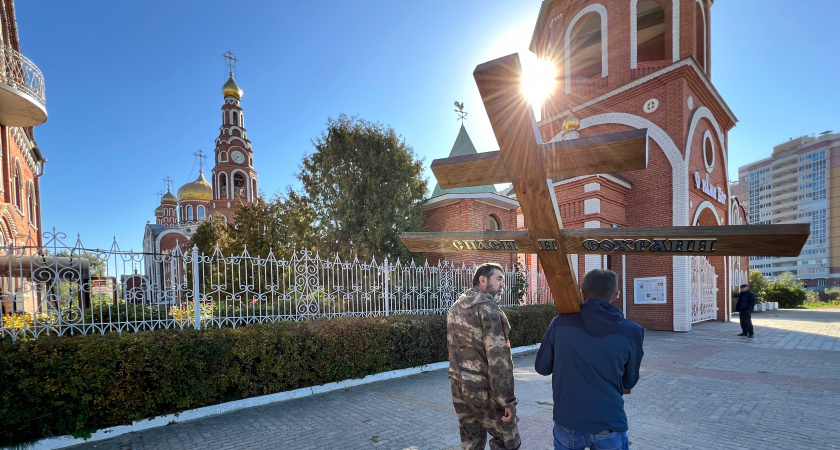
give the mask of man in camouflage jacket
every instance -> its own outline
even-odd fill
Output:
[[[450,366],[449,375],[454,406],[459,420],[462,450],[484,450],[488,432],[493,437],[490,441],[490,449],[519,449],[520,443],[516,413],[517,399],[514,394],[513,364],[508,336],[511,329],[507,319],[497,302],[498,295],[504,288],[504,275],[500,266],[488,263],[478,267],[473,278],[474,287],[460,296],[450,309],[447,318],[447,334]]]

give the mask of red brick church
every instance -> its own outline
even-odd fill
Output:
[[[713,0],[545,0],[542,5],[529,49],[541,59],[553,62],[560,74],[556,91],[542,105],[542,119],[538,124],[543,143],[643,128],[649,129],[647,170],[552,180],[564,228],[585,228],[657,226],[709,226],[747,223],[743,208],[730,194],[727,181],[728,133],[738,121],[711,81],[710,12]],[[572,255],[572,261],[579,277],[592,268],[607,268],[619,273],[621,294],[617,305],[629,318],[652,330],[689,331],[693,323],[709,320],[728,320],[731,312],[730,291],[748,277],[747,257],[674,256],[670,258],[635,256]],[[482,189],[462,192],[436,190],[426,206],[426,231],[508,230],[525,228],[522,216],[516,212],[515,192],[500,196],[491,185]],[[467,132],[462,128],[451,154],[469,150]],[[539,269],[535,255],[519,255],[519,259],[531,270]],[[463,255],[426,255],[431,262],[443,256],[460,261]],[[471,263],[493,258],[479,254]]]
[[[214,164],[208,181],[201,169],[196,179],[181,186],[175,196],[170,189],[161,197],[160,204],[154,211],[156,222],[146,224],[143,242],[144,253],[157,255],[171,251],[177,247],[184,249],[200,223],[216,216],[224,218],[227,223],[233,223],[233,213],[240,203],[250,204],[256,200],[258,194],[257,173],[254,168],[253,153],[244,125],[244,114],[240,104],[243,92],[236,83],[231,72],[228,80],[222,87],[224,102],[222,109],[222,120],[218,137],[215,139]]]

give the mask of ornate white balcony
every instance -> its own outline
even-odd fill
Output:
[[[19,52],[8,46],[2,45],[0,49],[0,124],[8,126],[25,127],[34,126],[42,124],[47,120],[47,113],[45,105],[45,95],[43,74],[37,66]]]

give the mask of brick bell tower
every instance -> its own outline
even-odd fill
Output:
[[[230,51],[223,55],[228,61],[230,71],[228,80],[222,88],[224,103],[222,107],[222,122],[219,135],[215,142],[215,165],[212,171],[213,198],[209,206],[211,216],[222,215],[229,224],[233,224],[233,215],[240,202],[247,204],[253,203],[258,195],[257,174],[253,165],[253,153],[244,126],[244,117],[240,102],[243,92],[234,81],[234,65],[237,60]]]
[[[632,171],[553,181],[564,226],[592,228],[656,226],[705,226],[739,224],[739,208],[730,197],[727,179],[728,133],[738,121],[715,87],[711,79],[710,27],[712,0],[546,0],[542,4],[529,49],[542,60],[552,62],[558,74],[556,89],[543,105],[539,128],[543,142],[582,138],[639,128],[648,128],[648,168],[643,171]],[[736,266],[746,267],[746,257],[679,257],[657,259],[640,256],[616,256],[582,255],[572,257],[580,276],[594,268],[606,268],[616,271],[622,279],[620,307],[628,317],[653,330],[689,331],[693,323],[708,320],[728,320],[731,307],[729,296],[735,280],[731,269]],[[667,293],[654,301],[635,295],[636,280],[662,279]]]

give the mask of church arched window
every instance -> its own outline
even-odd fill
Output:
[[[194,219],[193,213],[193,209],[192,205],[188,205],[186,208],[187,221],[193,221]]]
[[[200,205],[198,206],[197,207],[197,220],[201,221],[205,220],[205,207]]]
[[[240,127],[244,127],[244,114],[245,113],[241,112],[239,114],[239,125]]]
[[[220,197],[221,198],[229,199],[227,174],[223,173],[219,174]]]
[[[500,221],[497,216],[493,214],[489,214],[485,220],[485,231],[497,231],[501,230],[501,226]]]
[[[256,198],[257,194],[257,182],[256,178],[252,178],[251,181],[251,189],[252,197],[255,198]]]
[[[14,206],[20,210],[24,209],[23,208],[22,202],[23,196],[23,186],[22,173],[20,163],[18,159],[15,159],[15,165],[13,171],[12,189],[13,189],[12,195]]]
[[[573,26],[570,36],[570,54],[571,82],[574,84],[602,74],[602,47],[601,18],[599,13],[592,11],[583,15]]]
[[[242,173],[235,173],[233,176],[234,198],[244,197],[249,200],[246,195],[246,187],[245,178]]]
[[[232,113],[232,124],[235,125],[239,125],[239,112],[235,110],[233,110]]]
[[[671,44],[671,39],[670,34],[667,29],[666,11],[657,0],[639,0],[637,4],[636,28],[637,46],[637,62],[644,62],[659,61],[669,59],[669,52]]]
[[[35,192],[34,183],[30,180],[27,190],[27,214],[29,218],[29,223],[33,225],[37,225],[36,215],[37,209],[37,205],[35,196]]]

